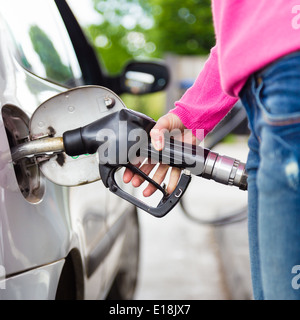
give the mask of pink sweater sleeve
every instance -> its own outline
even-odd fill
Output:
[[[188,89],[179,101],[175,102],[175,108],[170,111],[178,116],[186,127],[191,130],[192,130],[193,134],[200,138],[207,135],[225,116],[239,99],[227,95],[222,89],[218,61],[217,47],[214,47],[211,51],[210,55],[203,69],[200,73],[192,87]]]

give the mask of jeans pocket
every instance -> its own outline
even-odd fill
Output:
[[[265,121],[269,124],[275,126],[282,126],[300,123],[300,73],[290,72],[287,70],[286,72],[282,71],[282,72],[268,79],[257,78],[259,84],[255,90],[255,96],[257,104],[261,110]]]

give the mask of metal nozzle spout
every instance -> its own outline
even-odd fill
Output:
[[[11,153],[13,162],[16,162],[23,158],[52,153],[64,152],[64,146],[63,139],[62,137],[58,137],[56,138],[45,138],[37,140],[30,141],[16,146],[12,148]]]

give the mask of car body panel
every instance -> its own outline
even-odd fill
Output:
[[[54,299],[57,286],[64,259],[75,247],[80,253],[84,273],[85,285],[85,298],[104,298],[112,282],[119,264],[120,254],[124,237],[124,228],[120,228],[118,236],[114,238],[110,233],[110,229],[117,221],[126,222],[118,219],[127,212],[132,211],[134,207],[121,199],[113,197],[100,181],[86,185],[69,188],[56,185],[43,177],[44,191],[39,201],[31,202],[25,199],[20,190],[10,153],[10,147],[4,122],[0,116],[0,266],[4,266],[6,279],[6,290],[0,290],[0,298],[11,299]],[[4,22],[0,20],[0,112],[5,108],[16,108],[23,111],[29,119],[38,106],[46,100],[67,88],[45,80],[24,69],[15,58],[12,49],[13,44]],[[87,267],[90,255],[96,247],[101,247],[102,240],[109,241],[109,251],[105,253],[99,263],[91,274],[87,275]]]
[[[0,281],[0,300],[51,300],[55,299],[57,286],[59,281],[60,275],[64,264],[64,260],[62,260],[54,263],[31,270],[25,272],[21,274],[10,277],[9,279]]]
[[[65,256],[69,247],[70,231],[68,218],[65,214],[67,208],[65,200],[68,196],[68,190],[64,188],[59,188],[49,181],[45,181],[45,193],[43,198],[39,203],[33,204],[25,200],[20,191],[11,159],[8,158],[4,167],[1,171],[0,189],[1,195],[0,202],[2,251],[0,257],[0,264],[5,266],[7,275],[12,274],[37,266],[57,260]],[[23,110],[29,117],[43,100],[50,97],[64,89],[40,79],[39,79],[23,69],[12,57],[8,47],[4,45],[8,40],[5,33],[5,29],[1,28],[0,38],[1,44],[0,64],[6,68],[1,68],[0,84],[1,98],[1,107],[9,105],[15,106]],[[10,154],[10,148],[7,139],[2,139],[7,136],[2,118],[0,120],[1,154]]]

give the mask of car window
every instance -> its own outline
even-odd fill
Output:
[[[0,12],[8,27],[15,45],[15,57],[22,66],[29,71],[40,77],[68,87],[79,85],[83,83],[81,71],[71,42],[58,10],[53,0],[24,0],[0,0]]]

